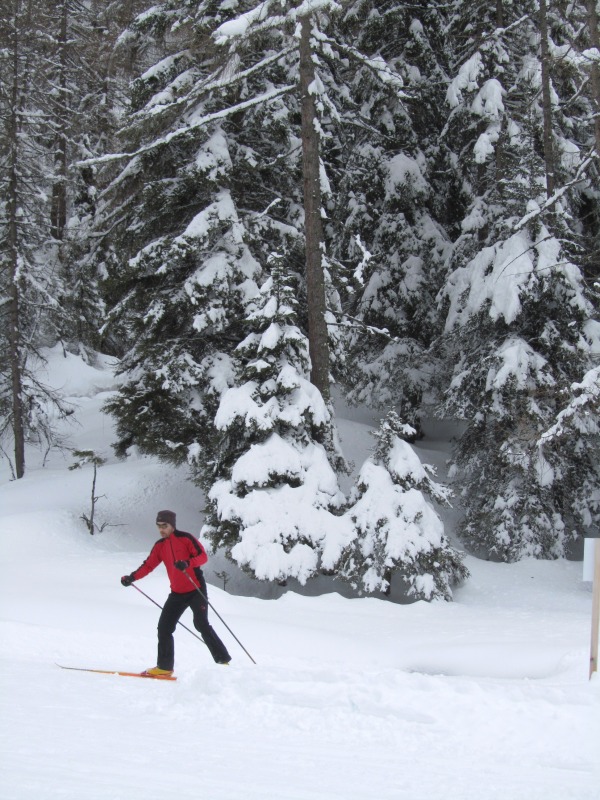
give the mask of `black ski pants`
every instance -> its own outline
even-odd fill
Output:
[[[225,646],[208,621],[208,613],[206,587],[205,581],[202,576],[200,587],[204,597],[196,590],[185,593],[170,593],[165,603],[158,622],[158,645],[157,666],[162,669],[173,670],[174,666],[174,641],[173,634],[179,620],[187,608],[191,609],[193,616],[194,627],[200,632],[215,662],[220,663],[230,662],[231,658]]]

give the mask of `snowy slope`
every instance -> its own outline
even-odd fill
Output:
[[[600,796],[600,683],[587,677],[591,599],[590,586],[581,582],[581,564],[562,561],[502,565],[467,559],[472,576],[451,603],[400,605],[374,599],[348,599],[334,593],[312,597],[289,593],[275,601],[228,593],[214,585],[209,590],[212,604],[258,662],[254,666],[213,613],[212,621],[235,657],[229,668],[215,666],[203,645],[181,628],[176,635],[176,684],[58,670],[54,663],[135,670],[154,664],[157,608],[133,588],[123,589],[118,578],[140,564],[156,536],[153,524],[157,508],[176,507],[180,527],[195,532],[200,528],[202,501],[181,470],[166,470],[152,459],[134,458],[122,464],[111,457],[112,425],[99,408],[114,384],[104,369],[87,373],[76,358],[67,366],[61,362],[61,384],[76,406],[78,422],[68,431],[73,445],[102,452],[109,462],[99,470],[99,517],[119,525],[91,538],[78,516],[89,507],[90,470],[68,471],[71,456],[52,455],[41,469],[31,453],[27,478],[0,485],[0,633],[4,644],[0,658],[0,799],[5,800],[192,800],[324,799],[431,800],[597,800]],[[345,421],[341,433],[353,459],[368,445],[367,425]],[[160,604],[168,594],[165,574],[158,570],[138,585]],[[425,442],[435,460],[438,445]]]

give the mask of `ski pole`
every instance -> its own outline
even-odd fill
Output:
[[[236,641],[248,656],[253,663],[256,664],[256,662],[237,637],[233,632],[202,591],[194,582],[187,572],[184,573],[194,588],[206,602],[230,633]]]
[[[161,605],[140,589],[133,582],[132,586],[139,592],[143,595],[155,605],[162,610],[163,608]],[[181,625],[186,631],[187,631],[207,646],[205,641],[199,636],[182,623],[179,620],[177,624]]]

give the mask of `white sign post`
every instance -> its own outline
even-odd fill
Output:
[[[598,647],[600,620],[600,539],[596,538],[586,538],[585,543],[584,568],[584,580],[593,580],[592,605],[592,623],[591,634],[590,667],[589,678],[598,670]]]

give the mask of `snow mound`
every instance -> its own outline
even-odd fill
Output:
[[[114,368],[117,363],[116,359],[100,354],[95,354],[94,358],[95,364],[91,365],[80,356],[67,351],[58,343],[55,347],[43,349],[41,353],[45,363],[41,363],[37,372],[41,381],[65,398],[82,397],[93,397],[99,393],[117,389],[119,383],[114,374]]]

